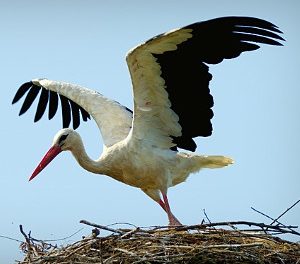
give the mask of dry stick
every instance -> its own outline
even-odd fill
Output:
[[[76,253],[86,247],[95,242],[92,240],[88,241],[87,243],[85,243],[82,245],[76,248],[72,251],[66,256],[65,255],[65,259],[67,259],[72,255]]]
[[[133,224],[126,222],[116,222],[108,225],[107,226],[122,225],[127,225],[137,228],[137,226]]]
[[[20,225],[19,226],[20,231],[25,238],[28,248],[28,252],[33,251],[35,255],[38,255],[34,247],[32,247],[30,239],[25,233],[23,229],[23,227],[24,226]],[[29,254],[29,258],[31,262],[31,257]]]
[[[250,207],[252,210],[268,218],[272,220],[273,220],[275,219],[266,214],[252,207]],[[277,223],[283,226],[286,226],[278,222]]]
[[[205,223],[193,225],[172,226],[160,226],[140,227],[143,228],[153,228],[150,230],[144,232],[148,233],[157,230],[165,230],[163,229],[169,230],[173,230],[171,229],[178,230],[185,230],[200,229],[204,229],[208,227],[223,226],[230,226],[232,229],[232,226],[236,225],[240,225],[257,226],[261,228],[268,227],[272,228],[276,230],[281,230],[279,226],[268,225],[263,223],[258,223],[246,221],[235,221],[219,222]],[[282,225],[282,227],[291,228],[298,228],[298,226],[288,225],[289,226]],[[143,232],[142,228],[140,231]]]
[[[117,233],[122,235],[125,233],[123,232],[122,231],[110,228],[108,228],[108,227],[93,223],[90,222],[85,220],[80,220],[80,223],[95,227],[101,229],[115,233]]]
[[[204,229],[207,227],[222,226],[227,225],[225,226],[232,225],[243,225],[254,226],[258,226],[262,228],[265,227],[269,227],[278,230],[279,226],[268,225],[263,223],[259,223],[246,221],[228,221],[226,222],[217,222],[204,224],[200,225],[196,225],[184,226],[174,227],[174,229],[178,230],[182,230],[200,228]],[[283,226],[286,227],[292,228],[296,228],[299,226]]]
[[[23,229],[23,226],[21,225],[19,225],[20,232],[21,232],[25,239],[27,244],[28,244],[28,249],[31,250],[32,249],[30,239],[29,238],[25,233]]]
[[[136,254],[132,252],[125,249],[115,247],[114,250],[124,253],[125,253],[130,256],[132,256],[140,259],[140,257]]]
[[[207,214],[206,213],[205,209],[203,209],[203,212],[206,218],[211,225],[211,222]]]
[[[286,233],[291,233],[296,235],[300,235],[300,233],[297,232],[291,229],[292,228],[296,228],[299,226],[283,226],[291,231],[286,231],[281,228],[283,227],[278,226],[268,225],[263,223],[259,223],[244,221],[230,221],[228,222],[218,222],[209,224],[196,225],[186,226],[174,227],[175,230],[185,230],[200,229],[204,229],[208,227],[221,226],[240,225],[257,226],[263,229],[264,228],[268,228],[282,232],[283,231]]]
[[[136,228],[130,231],[129,231],[121,236],[120,238],[122,239],[127,238],[131,236],[135,233],[141,229],[138,227],[136,227]]]
[[[252,207],[251,208],[251,209],[260,214],[274,221],[269,225],[267,226],[266,224],[266,229],[273,228],[273,230],[275,226],[271,225],[276,222],[277,223],[280,225],[281,225],[280,228],[286,228],[291,231],[291,233],[296,235],[300,235],[300,233],[292,229],[292,228],[296,228],[299,226],[287,226],[283,224],[277,220],[264,213],[263,213],[256,209]],[[276,226],[278,227],[280,226]],[[269,227],[270,226],[272,227]]]
[[[293,204],[293,205],[288,208],[280,215],[275,219],[273,221],[270,225],[274,224],[276,221],[278,223],[277,219],[278,220],[280,218],[290,210],[296,205],[300,202],[300,198],[298,201]]]
[[[265,244],[261,243],[250,243],[246,244],[227,244],[213,245],[209,245],[204,247],[205,249],[212,248],[234,248],[251,247],[262,246]]]

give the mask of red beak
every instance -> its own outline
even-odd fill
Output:
[[[40,173],[62,150],[60,146],[55,145],[53,146],[52,146],[44,156],[37,167],[36,168],[29,179],[29,181],[30,181]]]

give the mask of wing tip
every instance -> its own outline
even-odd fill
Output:
[[[12,104],[14,104],[20,100],[24,95],[31,87],[33,85],[32,81],[27,81],[29,82],[26,82],[21,85],[20,86],[17,91],[12,101]]]
[[[40,78],[38,79],[33,79],[29,81],[22,84],[17,91],[12,101],[12,105],[13,104],[17,103],[21,98],[25,96],[25,100],[18,114],[20,116],[24,114],[28,110],[35,99],[40,89],[50,91],[50,94],[48,98],[47,102],[50,100],[49,104],[50,103],[58,104],[58,93],[51,91],[42,85],[41,80],[48,80],[45,78]],[[72,120],[71,113],[69,113],[71,121],[69,119],[69,115],[63,114],[63,128],[69,127],[72,121],[73,121],[73,130],[77,129],[80,125],[80,121],[78,121]],[[42,117],[44,113],[46,105],[46,103],[40,106],[43,110],[39,112],[39,103],[38,106],[37,111],[34,117],[34,123],[38,122]],[[82,120],[85,122],[91,119],[91,115],[80,106],[78,105],[80,109]],[[52,108],[50,106],[48,116],[49,120],[53,118],[57,111],[57,106]],[[65,97],[62,100],[60,93],[61,104],[63,100],[64,108],[67,108],[66,105],[68,105],[69,110],[70,104],[69,99]],[[51,108],[51,112],[50,109]]]

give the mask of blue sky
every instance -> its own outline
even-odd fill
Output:
[[[275,218],[300,197],[299,126],[300,103],[299,80],[300,59],[299,46],[300,5],[298,1],[156,1],[35,1],[21,1],[0,2],[1,61],[1,86],[0,109],[2,125],[0,132],[2,173],[0,179],[1,190],[0,195],[0,235],[23,240],[18,228],[22,223],[26,231],[32,230],[32,236],[41,239],[55,239],[67,236],[84,227],[78,235],[62,243],[68,243],[90,232],[90,228],[80,225],[79,220],[84,219],[104,225],[120,222],[128,222],[139,226],[162,225],[168,224],[166,214],[151,200],[138,189],[124,185],[109,178],[88,173],[81,168],[69,153],[63,153],[35,179],[29,183],[28,178],[51,143],[54,135],[61,127],[60,113],[51,122],[44,118],[38,123],[33,123],[35,108],[18,118],[21,103],[11,106],[11,101],[17,89],[22,83],[34,78],[45,77],[50,79],[67,81],[89,87],[132,108],[132,97],[131,84],[124,55],[131,48],[157,34],[198,21],[229,15],[241,15],[259,17],[278,25],[283,32],[286,42],[284,47],[273,47],[267,46],[210,68],[213,77],[210,86],[215,101],[213,122],[214,132],[210,138],[197,138],[198,153],[227,155],[235,159],[235,164],[225,169],[213,170],[203,170],[199,174],[191,175],[187,182],[169,190],[169,198],[174,214],[185,224],[195,224],[202,221],[204,208],[212,221],[241,220],[269,222],[265,218],[251,210],[251,206]],[[95,123],[91,121],[80,126],[78,132],[82,135],[88,154],[96,159],[102,151],[102,141]],[[17,242],[0,238],[0,263],[9,263],[21,258]],[[300,209],[299,205],[281,219],[285,224],[300,225]]]

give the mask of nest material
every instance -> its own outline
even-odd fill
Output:
[[[114,233],[105,237],[99,236],[99,229],[94,229],[92,235],[70,245],[59,247],[48,244],[26,236],[26,241],[21,246],[26,255],[23,261],[18,263],[42,264],[57,263],[63,264],[90,263],[127,263],[208,263],[212,264],[223,263],[281,263],[279,264],[287,263],[300,263],[300,244],[283,240],[271,234],[266,232],[266,229],[239,230],[231,224],[227,225],[234,229],[230,230],[219,228],[215,228],[216,225],[208,225],[186,226],[174,228],[159,227],[153,228],[116,229],[102,228]],[[268,232],[275,232],[280,233],[279,231],[270,229]],[[262,228],[263,224],[256,224]],[[103,226],[95,225],[100,228]]]

